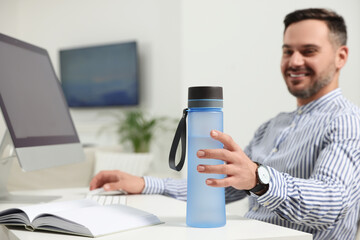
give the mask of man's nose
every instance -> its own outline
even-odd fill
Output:
[[[291,57],[289,63],[289,64],[291,67],[302,66],[304,63],[304,59],[300,52],[294,52]]]

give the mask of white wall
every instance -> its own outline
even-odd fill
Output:
[[[7,0],[0,0],[0,20],[1,18],[0,25],[0,32],[5,34],[16,35],[17,31],[17,16],[18,4],[18,0],[11,1]]]
[[[8,14],[0,15],[0,32],[4,33],[42,47],[48,50],[56,71],[59,75],[59,67],[58,50],[66,48],[102,44],[133,40],[138,42],[139,51],[141,91],[141,105],[155,115],[161,115],[180,116],[178,101],[179,89],[181,85],[180,76],[180,2],[163,0],[82,0],[57,0],[53,1],[43,0],[0,0],[0,11]],[[94,142],[102,144],[116,144],[117,139],[115,135],[97,137],[98,127],[110,121],[102,114],[114,109],[93,109],[91,110],[72,110],[71,112],[81,139],[85,143]]]
[[[243,148],[248,143],[258,126],[281,111],[293,111],[296,107],[295,99],[287,92],[280,70],[281,51],[283,30],[283,19],[287,13],[299,8],[318,7],[332,8],[344,17],[348,25],[350,54],[348,64],[343,70],[340,81],[344,94],[360,106],[360,17],[360,2],[356,0],[339,1],[335,0],[305,0],[301,1],[273,0],[238,1],[230,0],[184,0],[182,7],[182,41],[183,45],[182,58],[183,67],[182,78],[185,86],[198,85],[219,85],[224,87],[224,105],[225,129]]]
[[[348,24],[350,54],[347,66],[343,69],[340,82],[345,95],[360,106],[360,27],[360,2],[356,0],[307,0],[299,1],[277,0],[256,0],[252,1],[230,0],[54,0],[0,0],[0,31],[48,49],[57,71],[58,71],[58,50],[62,48],[106,43],[134,39],[139,42],[142,89],[142,105],[155,114],[165,114],[175,117],[180,117],[182,108],[186,107],[187,87],[198,85],[219,85],[224,87],[225,107],[225,131],[231,134],[243,148],[251,138],[255,130],[260,124],[281,111],[290,111],[296,108],[295,100],[287,91],[280,72],[280,65],[283,25],[283,18],[289,12],[299,8],[314,7],[329,7],[343,15]],[[114,136],[102,136],[99,141],[94,133],[96,128],[107,121],[99,115],[105,111],[97,110],[73,110],[72,114],[80,136],[85,142],[95,140],[108,144],[114,143]],[[170,145],[171,137],[166,137],[163,142],[164,159]]]

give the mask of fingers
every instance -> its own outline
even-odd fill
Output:
[[[222,132],[216,130],[212,130],[210,133],[211,137],[216,140],[220,141],[224,146],[224,148],[230,151],[236,151],[240,149],[240,148],[232,138],[232,137]]]
[[[233,140],[230,136],[221,132],[216,130],[212,130],[210,134],[213,139],[219,141],[224,144],[224,149],[202,149],[197,152],[197,157],[201,159],[217,159],[221,160],[225,162],[225,164],[213,165],[208,165],[203,163],[197,166],[197,172],[204,174],[219,174],[226,175],[226,177],[222,179],[216,179],[210,178],[206,180],[206,185],[214,187],[226,187],[231,186],[237,189],[251,189],[256,183],[256,173],[257,164],[252,161]]]
[[[197,152],[197,157],[202,158],[217,159],[222,160],[228,163],[233,163],[236,159],[236,155],[234,155],[234,152],[238,152],[238,153],[242,154],[242,150],[241,149],[233,140],[230,136],[221,132],[216,130],[212,130],[210,134],[212,138],[221,142],[225,145],[223,149],[202,149]]]
[[[219,165],[198,165],[197,167],[197,171],[201,173],[205,173],[210,174],[212,173],[215,174],[234,175],[234,174],[236,171],[236,167],[232,165],[228,164],[221,164]]]
[[[206,183],[208,186],[215,187],[227,187],[232,186],[232,182],[234,181],[232,176],[234,171],[234,168],[227,164],[222,164],[220,165],[199,165],[198,164],[197,169],[199,173],[204,173],[211,174],[209,173],[222,174],[227,176],[223,179],[214,179],[212,178],[206,179]]]
[[[235,176],[230,176],[222,179],[216,179],[212,178],[206,179],[206,183],[208,186],[215,187],[228,187],[230,186],[240,190],[241,189],[249,189],[253,188],[256,184],[256,180],[255,177],[252,181],[251,179],[245,180],[240,180]]]
[[[98,174],[91,180],[90,185],[90,190],[93,190],[102,186],[102,183],[101,185],[100,180],[101,176],[100,178],[99,174]]]
[[[124,190],[121,188],[121,184],[120,182],[116,182],[114,183],[108,183],[103,185],[104,190],[107,191]]]
[[[226,187],[231,186],[237,189],[249,189],[253,188],[256,184],[256,170],[258,166],[255,162],[249,162],[249,165],[244,165],[240,166],[236,164],[207,165],[200,164],[197,167],[198,172],[202,174],[221,174],[226,176],[222,179],[216,179],[210,178],[206,180],[206,185],[214,187]]]
[[[106,191],[119,190],[123,190],[130,193],[138,194],[142,192],[145,186],[144,178],[136,176],[117,170],[112,170],[110,171],[101,171],[91,180],[90,185],[90,190],[93,190],[97,188],[103,187]]]
[[[103,185],[110,182],[114,182],[118,180],[118,175],[116,171],[101,171],[91,180],[90,185],[90,190],[93,190],[98,188],[103,187]]]
[[[220,179],[211,179],[211,178],[206,180],[206,184],[209,186],[214,187],[226,187],[233,186],[234,184],[233,182],[235,181],[233,177],[226,177],[228,178]]]
[[[205,149],[203,150],[199,150],[197,153],[197,157],[199,158],[216,159],[225,161],[229,163],[235,162],[234,161],[234,157],[233,153],[226,149]]]

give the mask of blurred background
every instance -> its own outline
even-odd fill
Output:
[[[297,102],[287,91],[280,72],[280,64],[283,29],[283,19],[286,14],[296,9],[312,7],[323,7],[333,9],[345,18],[348,29],[348,45],[350,50],[348,62],[341,74],[340,84],[345,96],[360,106],[360,2],[356,0],[307,0],[299,1],[277,0],[256,0],[252,1],[232,0],[0,0],[0,32],[44,48],[48,50],[57,75],[61,81],[60,64],[60,50],[104,45],[122,42],[135,41],[137,45],[139,88],[139,104],[134,106],[71,107],[71,114],[82,143],[93,146],[113,146],[119,144],[116,131],[106,131],[99,135],[99,130],[104,126],[112,124],[113,118],[108,113],[140,108],[154,116],[165,116],[179,120],[183,109],[187,104],[187,90],[189,86],[206,85],[222,86],[224,90],[224,129],[244,148],[259,125],[280,112],[294,110]],[[167,169],[167,158],[173,135],[172,131],[165,133],[159,132],[154,150],[158,166]]]

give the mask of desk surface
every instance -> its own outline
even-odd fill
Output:
[[[212,239],[241,239],[272,240],[290,239],[295,240],[312,240],[312,235],[286,228],[254,220],[247,219],[232,213],[227,215],[227,221],[226,226],[219,228],[195,228],[187,227],[185,223],[186,209],[186,203],[168,197],[157,195],[127,195],[127,205],[141,209],[153,213],[159,217],[164,223],[159,225],[146,227],[138,229],[126,231],[97,238],[98,240],[139,239]],[[0,224],[0,239],[9,240],[76,240],[83,240],[87,238],[81,237],[54,233],[40,232],[30,232],[26,230],[22,230],[8,229]],[[16,192],[16,194],[30,195],[61,196],[57,201],[73,200],[83,198],[88,190],[81,188],[79,189],[66,189]],[[24,203],[0,203],[0,211],[8,208],[24,206]]]

